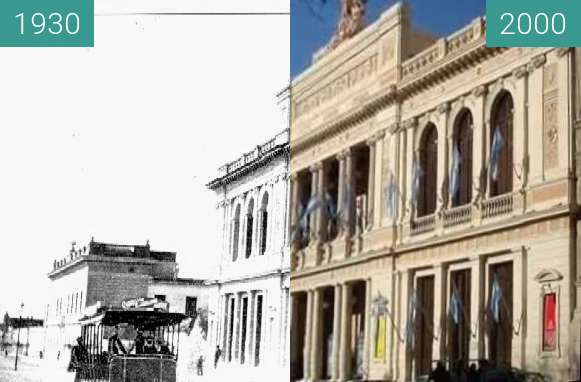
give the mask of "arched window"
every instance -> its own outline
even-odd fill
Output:
[[[438,155],[438,149],[437,145],[438,137],[436,126],[430,123],[424,130],[420,143],[420,164],[422,175],[419,180],[420,184],[417,205],[417,213],[418,217],[429,215],[434,213],[436,209],[437,199],[437,192],[438,188],[437,181]]]
[[[262,255],[266,252],[267,247],[268,223],[268,193],[265,193],[262,199],[260,211],[260,249],[259,254]]]
[[[472,178],[473,132],[472,128],[473,122],[472,115],[469,110],[465,109],[458,114],[455,122],[453,136],[454,147],[452,153],[452,171],[450,175],[450,182],[458,182],[452,185],[451,189],[454,195],[451,195],[452,207],[465,205],[471,202],[472,196]],[[458,156],[459,163],[457,165],[454,158]]]
[[[238,256],[239,246],[240,224],[240,216],[241,212],[240,209],[240,205],[237,205],[232,223],[232,261],[236,260]]]
[[[508,91],[503,91],[497,96],[492,110],[490,130],[490,156],[493,156],[495,136],[497,129],[502,141],[496,162],[496,170],[491,169],[490,174],[490,196],[492,197],[512,192],[513,186],[513,149],[512,145],[513,137],[513,100],[511,95]],[[493,172],[496,172],[496,180]],[[489,164],[494,167],[494,163]]]
[[[254,219],[253,215],[254,207],[254,201],[255,200],[251,199],[248,205],[246,219],[246,239],[245,258],[249,258],[252,252],[253,238],[253,227]]]

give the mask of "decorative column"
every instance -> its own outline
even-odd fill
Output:
[[[526,281],[527,277],[526,248],[521,247],[513,250],[513,324],[518,335],[513,335],[513,342],[512,363],[515,367],[523,369],[525,366],[525,353],[526,323],[525,319],[527,303]]]
[[[449,162],[448,158],[452,158],[448,154],[448,135],[452,136],[452,132],[448,134],[448,128],[450,109],[450,104],[446,102],[439,105],[437,109],[440,114],[443,121],[437,128],[438,130],[438,138],[437,149],[438,153],[437,184],[438,205],[436,212],[441,211],[446,207],[449,197],[448,192],[448,188],[445,183],[448,174]],[[442,219],[436,219],[440,221],[437,223],[440,228],[443,228],[443,223]]]
[[[371,315],[372,293],[372,283],[371,278],[367,278],[365,283],[366,287],[365,304],[365,317],[364,348],[364,361],[367,374],[369,373],[371,363],[370,350],[372,345],[371,342],[371,327],[372,319]]]
[[[342,201],[344,200],[345,188],[344,177],[345,179],[345,151],[341,151],[336,157],[339,165],[338,188],[337,209],[341,206]],[[341,229],[343,227],[338,227]]]
[[[415,210],[412,200],[413,175],[413,166],[414,160],[419,160],[416,156],[414,144],[415,131],[417,124],[417,119],[414,118],[405,122],[403,131],[401,133],[405,143],[404,144],[401,151],[402,159],[402,165],[405,175],[405,195],[406,195],[404,208],[402,213],[403,233],[401,236],[401,242],[405,241],[411,234],[411,224],[414,218]]]
[[[434,320],[433,325],[435,338],[434,338],[432,347],[433,351],[432,355],[433,359],[445,359],[446,346],[446,336],[445,334],[447,310],[446,305],[447,266],[441,263],[434,266],[435,270],[434,285]]]
[[[310,379],[310,363],[312,331],[311,329],[312,325],[313,309],[313,291],[308,289],[307,294],[307,305],[306,316],[305,333],[303,355],[303,378],[306,380]]]
[[[350,149],[346,149],[344,152],[345,158],[345,173],[343,179],[345,183],[345,189],[346,195],[344,195],[345,200],[347,205],[346,210],[347,208],[345,219],[344,217],[345,224],[345,228],[343,232],[346,238],[350,238],[353,233],[354,205],[355,191],[354,187],[353,166],[353,160],[352,153]]]
[[[339,362],[339,381],[346,381],[351,379],[351,354],[350,350],[351,320],[351,315],[352,311],[351,302],[351,286],[345,282],[342,287],[341,320]]]
[[[317,219],[317,232],[319,243],[321,243],[326,240],[326,227],[327,213],[326,215],[327,208],[325,208],[326,198],[326,182],[323,163],[318,163],[318,173],[317,177],[318,183],[318,194],[319,200],[323,203],[316,213]]]
[[[299,204],[298,195],[299,185],[297,172],[290,175],[290,187],[291,191],[290,200],[290,229],[292,230],[296,228],[298,224],[298,218],[299,220],[298,212],[298,208]]]
[[[472,322],[470,323],[471,335],[469,350],[469,355],[471,359],[483,359],[485,356],[484,347],[484,336],[485,332],[484,317],[485,271],[483,257],[476,256],[470,259],[471,271],[470,270],[471,280],[470,290],[471,294],[469,310]]]
[[[389,177],[385,178],[384,174],[389,174],[391,166],[393,166],[391,155],[391,149],[387,146],[391,144],[391,137],[386,137],[386,130],[382,130],[376,134],[377,139],[375,161],[375,175],[373,209],[372,219],[373,227],[381,227],[383,217],[386,216],[385,206],[387,202],[386,191],[385,186],[387,185],[386,180],[389,181]],[[388,171],[383,171],[385,167]],[[386,159],[388,161],[384,163]]]
[[[311,347],[311,355],[309,361],[311,369],[310,374],[310,379],[314,381],[318,380],[321,376],[322,345],[322,332],[321,328],[322,310],[322,306],[321,301],[322,297],[322,293],[321,289],[317,288],[313,292],[313,301],[312,324],[310,336],[312,338]]]
[[[474,100],[474,104],[473,127],[472,131],[473,135],[473,150],[472,181],[474,186],[472,196],[472,219],[474,226],[479,226],[481,222],[481,211],[479,205],[483,199],[487,181],[486,179],[487,175],[485,162],[487,148],[486,131],[489,127],[485,121],[489,118],[485,115],[485,106],[487,90],[486,86],[481,85],[473,89],[471,95]]]
[[[255,189],[253,199],[254,197],[254,204],[253,209],[250,213],[252,214],[253,218],[252,246],[251,251],[251,257],[258,255],[259,251],[260,229],[260,225],[259,223],[261,219],[260,216],[260,211],[261,201],[259,200],[260,194],[260,189]]]
[[[342,328],[341,324],[342,306],[342,286],[338,283],[334,288],[334,306],[333,329],[332,367],[331,380],[338,380],[340,375],[339,371],[340,365],[340,355],[341,337],[340,333]]]
[[[319,194],[318,187],[319,183],[318,182],[319,168],[320,164],[316,163],[310,167],[312,177],[311,182],[311,200],[316,200]],[[311,213],[309,223],[309,244],[311,245],[315,243],[318,239],[318,234],[317,229],[318,227],[317,220],[319,210],[314,212],[315,213]],[[307,206],[304,207],[307,208]]]
[[[524,194],[518,191],[524,190],[527,184],[527,180],[528,142],[528,117],[527,113],[528,93],[528,72],[524,66],[516,69],[512,74],[516,81],[516,90],[513,96],[514,103],[513,124],[513,165],[514,169],[513,184],[513,191],[515,194],[513,212],[516,214],[522,214],[526,208]],[[542,67],[546,62],[546,58],[543,54],[534,58],[529,66],[529,70],[532,71]]]
[[[378,141],[378,136],[374,136],[366,141],[369,148],[369,157],[368,180],[367,203],[366,225],[365,230],[371,230],[374,224],[374,212],[375,190],[375,174],[376,152],[376,145]]]

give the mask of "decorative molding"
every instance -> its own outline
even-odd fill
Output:
[[[547,268],[540,271],[540,272],[535,275],[534,280],[540,283],[545,283],[552,282],[561,281],[564,277],[559,271],[553,268]]]
[[[441,114],[443,114],[449,111],[450,111],[451,107],[449,102],[444,102],[437,107],[437,111]]]
[[[537,56],[532,59],[531,60],[527,66],[527,69],[529,73],[530,73],[537,69],[545,64],[547,60],[545,54],[542,54]]]
[[[472,90],[471,95],[476,98],[478,98],[483,96],[487,94],[488,90],[486,86],[482,85],[480,85]]]
[[[407,120],[402,123],[402,128],[405,130],[412,128],[414,128],[418,126],[418,118],[416,117],[414,117]]]
[[[523,65],[513,70],[512,75],[514,78],[518,79],[522,78],[528,74],[528,71],[527,66]]]

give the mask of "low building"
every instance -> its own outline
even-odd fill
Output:
[[[52,357],[63,351],[66,346],[74,343],[75,339],[81,333],[78,321],[84,314],[85,308],[99,304],[103,306],[121,306],[124,300],[150,297],[150,287],[153,294],[160,280],[177,280],[176,253],[150,250],[149,242],[145,245],[122,245],[97,242],[92,240],[86,246],[80,247],[73,243],[67,257],[54,261],[52,270],[48,275],[52,283],[52,296],[46,308],[45,331],[46,329],[45,343],[47,357]]]
[[[18,343],[19,354],[26,356],[29,355],[39,357],[44,345],[44,331],[43,327],[44,323],[43,319],[38,319],[31,317],[11,317],[6,313],[0,328],[1,337],[0,348],[2,351],[6,351],[10,353],[15,352]]]

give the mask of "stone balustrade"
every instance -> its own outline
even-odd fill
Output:
[[[485,200],[482,203],[481,210],[482,208],[482,219],[492,218],[507,214],[512,213],[514,205],[514,194],[505,194]]]
[[[472,218],[472,206],[469,204],[465,205],[456,207],[443,211],[443,224],[446,228],[455,226],[470,222]]]

